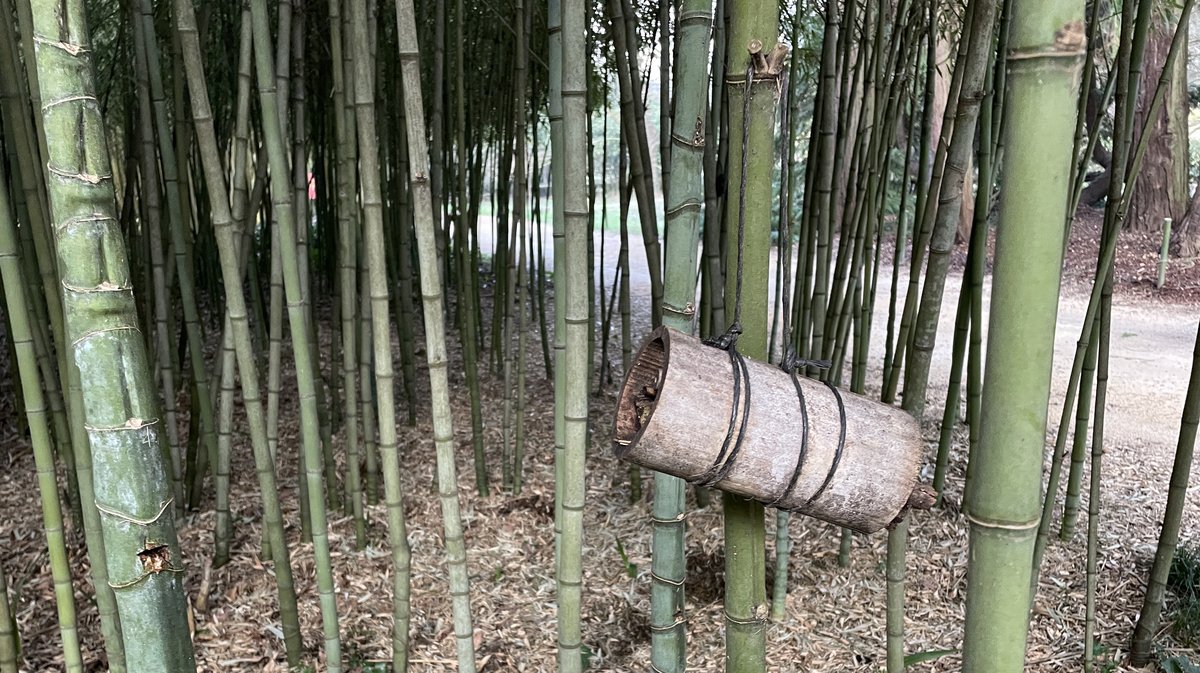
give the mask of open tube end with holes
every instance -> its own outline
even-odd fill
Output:
[[[635,356],[623,383],[617,404],[613,443],[614,451],[619,458],[624,456],[641,438],[652,417],[665,380],[669,355],[670,334],[666,328],[660,327],[652,332]]]

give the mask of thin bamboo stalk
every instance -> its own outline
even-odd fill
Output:
[[[328,529],[322,479],[321,430],[317,407],[317,369],[313,359],[307,304],[299,260],[290,189],[288,159],[283,132],[279,125],[277,93],[274,88],[274,64],[271,59],[271,36],[265,0],[252,0],[251,7],[257,85],[264,139],[271,171],[271,197],[273,216],[278,231],[288,317],[292,340],[301,416],[301,443],[305,458],[305,479],[308,492],[317,580],[327,667],[332,673],[339,673],[342,669],[338,619],[328,537]],[[329,484],[330,491],[336,491],[336,481]]]
[[[254,356],[239,263],[239,252],[248,252],[248,245],[239,251],[235,240],[243,233],[237,230],[226,198],[225,176],[221,164],[201,56],[194,9],[188,0],[176,0],[174,4],[175,32],[178,38],[188,83],[193,123],[200,156],[220,259],[230,326],[233,333],[238,370],[242,385],[242,397],[250,428],[251,444],[263,507],[264,526],[267,530],[279,598],[282,627],[289,666],[299,666],[302,649],[295,592],[277,492],[274,461],[267,437],[267,420],[264,415],[258,378],[258,368]]]
[[[26,292],[19,267],[17,237],[8,188],[8,180],[0,167],[0,271],[11,340],[15,355],[28,430],[33,451],[41,504],[43,525],[54,592],[65,670],[77,673],[84,670],[76,618],[76,608],[54,461],[53,446],[46,414],[47,408],[40,378],[27,305]],[[4,614],[0,614],[0,622],[15,632],[15,620],[9,612],[6,588],[0,598]],[[15,647],[12,656],[15,668]]]

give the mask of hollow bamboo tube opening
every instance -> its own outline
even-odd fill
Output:
[[[640,438],[654,413],[656,400],[662,389],[670,356],[669,342],[664,332],[656,331],[636,355],[627,374],[618,400],[614,438],[614,448],[618,457],[622,457]]]

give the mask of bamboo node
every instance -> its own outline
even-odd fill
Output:
[[[131,430],[139,430],[159,423],[158,419],[143,419],[134,417],[127,420],[124,424],[117,426],[97,426],[85,425],[85,430],[89,432],[109,432]]]
[[[997,520],[987,519],[973,515],[968,511],[966,515],[967,520],[972,524],[983,528],[1016,531],[1029,531],[1037,529],[1040,524],[1040,519],[1035,519],[1031,521],[1021,522],[1010,522]]]
[[[49,39],[39,36],[34,36],[34,42],[38,44],[54,47],[62,50],[72,56],[78,56],[90,51],[86,46],[63,41],[59,40]]]
[[[62,287],[67,291],[73,294],[84,294],[106,292],[128,292],[134,289],[130,286],[126,286],[114,283],[110,280],[105,280],[94,286],[88,287],[74,285],[65,281],[61,283]]]
[[[83,215],[71,217],[58,224],[57,228],[61,231],[71,226],[78,224],[82,224],[98,222],[115,222],[115,218],[109,215],[102,213],[94,213],[87,215]]]
[[[85,172],[67,171],[56,168],[47,163],[47,170],[51,173],[64,178],[82,181],[91,185],[96,185],[106,180],[111,179],[111,174],[93,174]]]
[[[151,526],[158,522],[170,507],[174,500],[173,496],[162,502],[158,511],[151,519],[140,519],[129,514],[104,505],[99,502],[95,502],[97,510],[110,516],[126,522],[141,526]]]
[[[103,329],[90,331],[84,334],[72,342],[72,346],[77,346],[84,341],[90,338],[112,332],[123,331],[127,330],[131,331],[140,332],[139,327],[124,325]],[[132,428],[117,428],[120,429],[134,429]]]
[[[67,96],[49,101],[42,104],[41,108],[43,112],[47,111],[53,107],[71,102],[80,101],[89,101],[93,103],[97,103],[97,98],[89,94],[80,94]]]

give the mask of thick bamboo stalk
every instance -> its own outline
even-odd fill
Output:
[[[782,53],[774,43],[779,33],[776,5],[760,0],[739,0],[730,5],[729,14],[726,86],[729,109],[728,195],[725,201],[724,235],[728,269],[724,294],[726,310],[733,318],[732,323],[744,331],[739,346],[746,355],[766,361],[768,280],[771,218],[771,192],[775,118]],[[725,623],[726,627],[726,670],[730,673],[751,673],[765,669],[765,624],[767,613],[765,590],[765,538],[762,505],[728,493],[724,498],[724,524],[726,557]]]
[[[977,474],[967,495],[971,526],[963,671],[1022,671],[1028,625],[1030,561],[1038,528],[1041,473],[1062,250],[1060,224],[1065,218],[1075,102],[1085,44],[1081,4],[1073,2],[1039,2],[1016,0],[1008,54],[1009,107],[1005,133],[1006,156],[997,243],[979,446],[971,459]]]
[[[550,131],[550,162],[552,249],[555,272],[560,270],[559,262],[565,259],[563,245],[565,233],[563,180],[562,75],[562,31],[561,22],[562,0],[547,0],[547,37],[549,61],[548,99],[548,111]],[[563,395],[566,387],[564,375],[565,327],[565,301],[567,294],[558,284],[563,275],[555,273],[553,350],[555,481],[557,494],[562,483],[563,452],[565,439],[564,411],[566,407]],[[562,531],[562,499],[555,497],[555,538],[557,551]],[[540,293],[545,296],[545,266],[543,261]]]
[[[39,45],[35,58],[43,103],[40,108],[46,140],[47,182],[59,261],[68,351],[79,368],[85,422],[95,463],[97,508],[101,510],[110,579],[122,614],[143,616],[122,622],[127,664],[134,670],[195,671],[190,640],[177,635],[186,632],[186,601],[182,584],[182,559],[173,521],[166,456],[158,438],[157,411],[144,342],[139,329],[126,253],[115,216],[115,200],[104,128],[93,86],[92,60],[84,55],[92,48],[81,2],[38,2],[31,4],[32,36]]]
[[[48,235],[48,209],[39,156],[38,134],[34,130],[33,115],[28,115],[25,70],[37,81],[32,61],[26,61],[24,69],[18,55],[16,25],[0,32],[0,102],[6,125],[5,134],[13,140],[5,143],[12,172],[11,180],[19,221],[27,223],[19,232],[24,251],[30,287],[39,287],[40,293],[30,293],[29,298],[38,316],[34,321],[35,344],[40,343],[43,374],[55,425],[53,433],[57,451],[69,469],[68,480],[73,520],[81,524],[86,520],[85,534],[90,554],[103,557],[98,515],[90,489],[90,474],[83,475],[72,444],[73,437],[66,397],[68,370],[64,349],[52,349],[51,343],[62,343],[63,330],[61,306]],[[102,563],[91,565],[107,652],[113,670],[120,673],[124,668],[114,597],[107,583],[107,572]],[[12,6],[5,0],[0,7],[7,17],[12,15]],[[22,2],[22,16],[27,6]],[[80,481],[87,479],[86,488]]]

